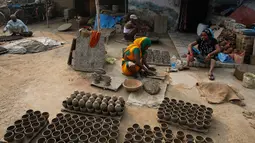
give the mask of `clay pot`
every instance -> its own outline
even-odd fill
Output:
[[[144,137],[143,142],[146,143],[152,143],[153,141],[151,137]]]
[[[117,132],[112,132],[109,134],[110,138],[117,139],[119,135]]]
[[[124,140],[127,141],[132,141],[133,139],[132,135],[133,137],[133,135],[129,133],[127,133],[126,135],[125,133]]]
[[[171,100],[167,97],[164,97],[164,100],[168,102]]]
[[[189,119],[187,122],[187,125],[191,128],[192,128],[196,125],[195,124],[194,120]]]
[[[74,95],[80,94],[79,93],[79,91],[77,89],[75,92],[74,90]]]
[[[169,113],[165,113],[164,115],[164,119],[167,121],[171,119],[171,114]]]
[[[42,127],[46,124],[46,120],[43,116],[37,119],[38,123],[39,122],[41,127]]]
[[[78,106],[73,106],[73,109],[76,111],[80,111],[80,107]]]
[[[86,107],[87,109],[91,109],[93,106],[92,107],[93,104],[91,100],[88,100],[86,103]]]
[[[123,105],[125,102],[124,98],[121,96],[119,96],[118,99]]]
[[[118,126],[116,126],[112,125],[110,130],[112,131],[110,132],[119,132]]]
[[[121,112],[122,110],[122,108],[120,104],[116,104],[115,107],[115,111],[117,112]]]
[[[34,130],[34,129],[30,127],[31,128],[27,128],[25,131],[25,134],[27,138],[31,138],[33,136]]]
[[[94,113],[95,109],[93,108],[87,108],[87,111],[90,113]]]
[[[31,124],[32,128],[34,128],[34,131],[37,132],[40,128],[40,123],[36,122],[35,122]]]
[[[173,134],[171,129],[166,129],[165,132],[167,134]]]
[[[185,136],[184,132],[182,131],[177,131],[176,137],[181,140],[183,140]]]
[[[93,126],[94,129],[100,131],[101,127],[101,124],[99,123],[94,123]]]
[[[91,136],[88,141],[88,143],[97,143],[97,138],[93,136]]]
[[[96,99],[92,96],[90,96],[89,100],[93,103],[95,100]]]
[[[97,130],[92,130],[91,132],[91,136],[98,137],[100,136],[100,132]]]
[[[178,112],[179,112],[180,108],[178,107],[174,107],[173,111]]]
[[[67,101],[65,100],[63,101],[62,102],[62,106],[65,108],[67,108]]]
[[[98,143],[106,143],[107,141],[108,140],[104,137],[100,137],[98,140]]]
[[[190,120],[194,120],[195,118],[195,116],[193,115],[187,115],[187,119]]]
[[[72,104],[68,105],[70,104],[67,104],[67,108],[70,110],[73,110],[73,105]]]
[[[86,92],[82,91],[81,90],[80,95],[84,96],[82,95],[85,95],[85,93]]]
[[[102,102],[107,103],[108,103],[108,99],[104,97],[102,101]]]
[[[135,134],[135,129],[131,127],[130,127],[128,128],[127,129],[127,133],[132,135]]]
[[[171,134],[165,134],[165,140],[171,142],[174,138],[175,137]]]
[[[100,106],[100,109],[104,111],[107,110],[107,104],[104,102],[102,102]]]
[[[64,119],[68,120],[67,121],[71,120],[71,114],[65,114],[64,117]]]
[[[114,112],[115,110],[115,109],[114,105],[110,103],[107,108],[108,110],[108,112]]]
[[[14,140],[17,142],[15,143],[22,143],[24,141],[25,135],[20,133],[18,133],[14,136]]]
[[[57,132],[58,131],[63,132],[64,128],[64,126],[60,124],[56,127]]]
[[[76,128],[74,129],[73,129],[72,133],[78,135],[80,135],[82,132],[80,128]]]
[[[139,124],[136,123],[131,126],[136,130],[140,128]]]
[[[82,133],[88,136],[90,136],[91,132],[91,129],[87,127],[85,127],[82,131]]]
[[[168,101],[164,100],[163,99],[162,104],[167,105],[168,103]]]
[[[74,106],[78,106],[78,99],[76,98],[75,97],[72,101],[72,105]]]
[[[115,101],[113,99],[109,99],[111,100],[108,100],[108,104],[115,104]]]
[[[75,98],[70,97],[72,98],[67,97],[66,99],[66,103],[70,105],[72,105],[72,100]]]
[[[157,116],[159,119],[164,119],[164,113],[160,111],[158,111]]]
[[[41,115],[41,112],[39,111],[34,111],[34,115],[37,116],[38,119]]]
[[[73,114],[71,118],[75,121],[77,122],[79,120],[79,116],[75,114],[74,115]]]
[[[79,120],[85,123],[87,121],[87,117],[85,116],[81,116],[80,115]]]
[[[42,136],[46,138],[46,139],[50,138],[52,133],[50,129],[49,131],[48,129],[44,131],[43,130]]]
[[[10,131],[9,131],[7,132],[6,132],[4,136],[4,140],[8,142],[12,142],[14,138],[14,132]]]
[[[161,126],[162,131],[164,132],[168,127],[169,126],[165,123],[162,123]]]
[[[24,133],[24,129],[25,130],[23,127],[19,127],[15,129],[15,133],[17,134],[18,133]]]
[[[81,129],[85,126],[83,121],[78,121],[76,124],[77,129],[78,128],[82,128]]]
[[[61,133],[60,140],[67,142],[69,141],[69,135],[67,133],[63,133],[62,135]]]
[[[209,121],[204,121],[204,128],[207,129],[211,127],[211,122]]]
[[[86,103],[89,98],[88,96],[84,95],[82,98],[85,103]]]
[[[57,140],[59,140],[61,135],[61,132],[59,131],[55,131],[52,133],[52,137],[56,139]]]
[[[204,113],[205,111],[203,108],[199,108],[198,111]]]
[[[183,107],[183,109],[189,110],[190,108],[191,107],[185,104]]]
[[[187,113],[188,110],[186,109],[182,109],[181,112],[183,113]]]
[[[135,143],[139,143],[142,142],[142,138],[143,140],[142,136],[138,135],[135,135],[134,138],[133,138]]]
[[[201,121],[202,122],[204,118],[202,117],[204,116],[197,116],[196,119],[197,121]]]
[[[177,123],[178,121],[178,116],[176,114],[172,114],[171,119],[172,122]]]
[[[79,107],[85,107],[85,101],[82,99],[80,99],[78,105],[79,103]]]
[[[29,117],[29,115],[28,114],[24,114],[22,117],[23,122],[26,121],[28,121]]]
[[[160,127],[154,127],[154,133],[161,132],[161,131]]]
[[[69,126],[73,128],[75,127],[75,123],[77,123],[73,120],[69,120],[71,121],[68,121],[67,125],[68,123],[68,127]]]
[[[144,125],[143,129],[144,127],[144,131],[151,130],[151,127],[148,125]]]
[[[182,100],[179,100],[178,104],[179,103],[183,105],[186,103]]]
[[[69,136],[69,140],[75,142],[77,142],[79,138],[78,139],[78,135],[74,134],[73,134]]]
[[[156,139],[155,138],[154,143],[162,143],[162,140],[160,139]]]
[[[112,138],[108,140],[108,143],[117,143],[117,140]]]
[[[91,96],[91,93],[89,92],[85,94],[88,98],[89,97]]]
[[[94,101],[93,104],[93,108],[96,109],[100,109],[100,104],[96,101]]]
[[[44,143],[48,140],[46,138],[42,137],[40,137],[37,141],[36,143]]]
[[[17,127],[21,127],[21,125],[23,121],[21,120],[16,120],[14,123],[15,126]]]
[[[188,111],[188,115],[194,115],[197,114],[193,111]]]
[[[82,142],[87,142],[88,138],[89,137],[85,134],[83,134],[79,136],[79,141]]]
[[[72,127],[68,126],[64,128],[64,133],[65,133],[69,135],[72,133]]]
[[[82,112],[86,112],[87,110],[87,108],[85,107],[80,107],[80,111]]]
[[[143,129],[140,129],[140,128],[136,130],[136,134],[142,136],[144,135],[144,133]]]
[[[158,112],[164,112],[164,108],[160,107],[158,108]]]
[[[206,110],[207,111],[211,113],[212,114],[213,113],[213,109],[209,107],[207,107]]]
[[[188,134],[184,137],[186,137],[186,141],[193,141],[194,139],[194,137],[190,134]]]
[[[102,129],[108,131],[110,129],[110,125],[108,124],[103,124],[102,127]]]
[[[203,143],[204,142],[204,138],[201,136],[196,136],[195,140],[196,142],[197,143]]]
[[[185,113],[179,113],[180,118],[181,117],[185,117],[186,119],[187,114]]]
[[[59,119],[57,118],[53,118],[52,121],[52,125],[53,123],[56,127],[59,123]]]
[[[93,122],[95,121],[95,117],[91,116],[90,116],[86,118],[88,119],[86,120]]]
[[[207,115],[205,117],[204,115],[204,120],[207,121],[211,121],[212,119],[212,117]]]
[[[32,123],[36,122],[37,120],[37,116],[33,115],[29,117],[29,121]]]
[[[163,138],[163,134],[160,132],[156,132],[155,135],[155,139],[159,139],[162,140]]]
[[[31,127],[31,126],[30,122],[27,121],[22,123],[22,127],[26,129],[30,127]],[[14,128],[16,129],[15,125]],[[8,132],[8,127],[7,130]],[[10,127],[12,127],[11,125]],[[13,131],[14,131],[14,130],[13,129]]]
[[[176,103],[176,107],[182,108],[183,105],[180,103]]]
[[[82,95],[78,94],[76,97],[76,98],[79,102],[80,99],[82,99]]]
[[[30,116],[34,115],[33,114],[33,110],[31,109],[30,109],[26,111],[26,115],[27,114]]]
[[[117,112],[113,111],[115,112],[110,112],[110,115],[113,117],[117,115]]]
[[[173,143],[181,143],[183,142],[179,139],[175,139],[174,138]]]
[[[119,126],[120,125],[120,121],[118,120],[112,120],[112,125],[115,126]]]
[[[91,128],[93,126],[93,122],[89,121],[88,120],[85,124],[86,127]]]
[[[181,117],[179,118],[179,122],[181,125],[185,125],[187,122],[187,121],[186,117]]]
[[[51,124],[47,125],[46,129],[47,127],[47,129],[53,131],[51,132],[55,131],[55,125],[54,124]]]
[[[214,143],[213,139],[209,137],[206,137],[205,139],[205,143]]]
[[[153,137],[154,134],[153,133],[151,130],[147,130],[146,132],[145,130],[145,136],[148,137]]]
[[[98,97],[94,100],[97,101],[100,105],[102,101],[102,99],[100,97]]]
[[[12,126],[7,127],[7,132],[14,132],[16,128],[13,124]],[[30,123],[29,122],[25,122],[28,123],[30,126]],[[25,128],[24,125],[23,127]],[[23,125],[23,124],[22,123],[22,125]]]
[[[190,107],[193,105],[189,102],[187,102],[184,104]]]

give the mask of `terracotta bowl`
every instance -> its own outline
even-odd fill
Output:
[[[126,79],[123,84],[123,87],[129,92],[133,92],[138,91],[141,87],[142,89],[143,83],[141,81],[134,79]]]

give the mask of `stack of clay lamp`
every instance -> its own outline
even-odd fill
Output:
[[[49,114],[48,112],[44,112],[42,113],[39,111],[34,111],[31,109],[30,109],[26,111],[26,115],[25,113],[20,120],[16,120],[14,123],[14,125],[8,127],[6,132],[4,136],[4,140],[10,143],[12,142],[21,143],[27,143],[31,142],[34,138],[36,136],[37,136],[40,131],[48,124],[48,120]]]
[[[90,93],[80,92],[76,91],[69,97],[67,97],[67,99],[63,101],[62,105],[67,109],[70,111],[79,111],[85,113],[92,114],[100,114],[106,116],[122,116],[124,111],[125,103],[123,97],[119,97],[113,96],[112,97],[108,96],[103,96],[102,94]]]
[[[190,134],[186,134],[182,131],[177,131],[175,136],[172,131],[173,130],[169,129],[168,124],[162,122],[161,127],[156,127],[152,128],[148,125],[144,125],[144,127],[142,128],[138,125],[140,124],[133,124],[133,126],[128,128],[124,138],[124,143],[169,143],[214,143],[213,139],[208,137],[205,138],[201,136],[196,136],[196,137]]]
[[[185,102],[181,100],[177,101],[176,99],[170,99],[166,97],[162,102],[158,110],[157,115],[159,122],[165,122],[174,125],[180,126],[186,128],[184,129],[188,129],[199,132],[204,132],[202,133],[208,132],[208,130],[211,125],[212,115],[213,111],[212,108],[207,107],[203,105],[194,104],[188,103],[190,102]]]
[[[51,143],[64,143],[68,142],[73,143],[83,143],[81,142],[88,143],[117,143],[117,139],[119,134],[119,127],[120,121],[115,119],[109,118],[104,118],[91,116],[87,116],[74,114],[66,114],[58,113],[55,118],[52,119],[52,123],[48,125],[41,135],[37,140],[37,143],[42,143],[46,142]]]

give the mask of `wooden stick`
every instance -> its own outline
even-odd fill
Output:
[[[49,28],[49,24],[48,15],[48,4],[49,0],[47,0],[46,3],[46,18],[47,24],[47,28]]]
[[[99,0],[95,0],[96,9],[97,21],[97,30],[99,33],[100,29],[100,11]]]

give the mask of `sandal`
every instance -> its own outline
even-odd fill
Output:
[[[209,80],[213,81],[214,79],[215,81],[215,78],[213,74],[209,75]]]

